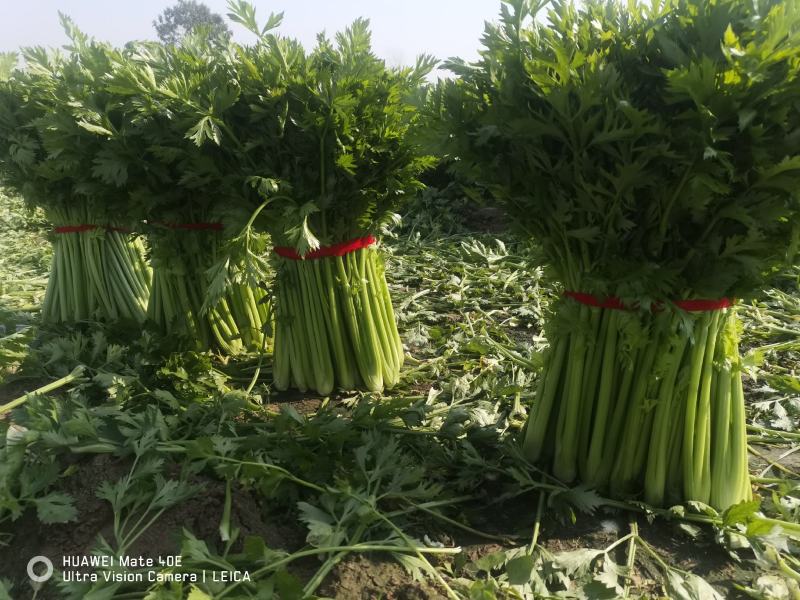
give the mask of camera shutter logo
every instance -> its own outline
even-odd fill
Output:
[[[29,562],[27,566],[27,574],[32,581],[41,583],[47,581],[52,577],[54,569],[52,561],[48,558],[44,556],[34,556]],[[34,567],[40,563],[45,565],[45,569],[44,573],[39,575],[34,571]]]

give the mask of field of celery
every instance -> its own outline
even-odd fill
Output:
[[[0,55],[0,598],[122,600],[368,598],[424,599],[657,598],[692,600],[745,597],[800,600],[800,3],[793,0],[658,0],[654,2],[502,0],[497,18],[486,23],[476,61],[420,55],[412,65],[392,66],[375,53],[366,17],[308,47],[284,33],[282,12],[262,16],[248,0],[229,0],[227,19],[248,36],[248,43],[209,27],[196,27],[174,42],[132,41],[117,47],[92,38],[61,14],[67,44],[59,50],[31,47]],[[432,81],[436,67],[450,74]]]
[[[476,210],[433,188],[419,195],[403,224],[383,240],[389,281],[408,358],[399,383],[392,391],[328,396],[273,391],[268,364],[263,366],[251,393],[245,392],[260,361],[255,354],[221,360],[208,352],[181,352],[161,358],[152,338],[97,324],[63,331],[40,327],[38,312],[50,260],[42,219],[23,210],[19,201],[4,196],[2,218],[2,402],[73,374],[72,379],[49,393],[35,394],[2,421],[4,455],[0,468],[0,598],[407,598],[795,598],[798,593],[798,442],[800,331],[797,270],[780,275],[763,301],[742,307],[751,472],[756,491],[754,502],[720,513],[698,502],[663,510],[639,502],[608,499],[582,486],[567,486],[535,468],[521,456],[517,442],[541,367],[541,321],[556,293],[538,264],[538,250],[505,233],[502,213]],[[51,581],[32,585],[25,570],[31,556],[93,555],[180,559],[181,566],[112,568],[119,581]],[[211,572],[247,572],[250,581],[212,581]],[[158,572],[163,582],[131,581],[137,573]],[[173,572],[199,581],[168,582]]]

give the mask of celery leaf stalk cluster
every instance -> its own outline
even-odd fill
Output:
[[[379,246],[369,242],[331,256],[325,250],[378,236],[394,221],[405,197],[422,186],[416,177],[433,162],[412,141],[410,133],[419,123],[419,113],[413,102],[414,95],[433,65],[431,57],[421,57],[413,67],[390,68],[372,52],[368,21],[359,19],[331,40],[320,34],[316,47],[307,52],[298,42],[271,32],[281,15],[273,15],[260,27],[250,4],[231,3],[231,17],[258,37],[256,44],[234,48],[240,97],[236,108],[219,125],[223,147],[237,156],[241,178],[248,184],[242,202],[250,202],[258,214],[254,225],[268,232],[277,251],[273,255],[276,307],[273,378],[278,389],[296,388],[326,394],[335,389],[367,388],[376,392],[397,383],[404,357]]]
[[[214,269],[220,260],[228,256],[225,248],[236,239],[250,212],[237,201],[244,182],[234,180],[241,156],[224,153],[219,123],[228,118],[240,100],[233,53],[229,43],[200,30],[172,46],[144,42],[127,45],[125,52],[117,54],[103,84],[123,99],[120,108],[133,125],[121,135],[112,137],[109,142],[119,160],[126,163],[124,182],[131,202],[144,222],[153,272],[153,288],[146,315],[162,334],[180,340],[183,347],[232,354],[270,350],[272,313],[269,293],[264,284],[268,274],[265,261],[258,259],[268,245],[264,238],[252,234],[248,248],[255,259],[249,265],[256,275],[247,280],[230,276],[242,260],[228,260],[230,268]]]
[[[578,479],[620,496],[642,495],[653,504],[697,500],[724,508],[752,496],[747,469],[742,376],[735,303],[760,293],[770,275],[794,258],[800,239],[800,121],[799,117],[800,9],[796,3],[682,0],[649,4],[590,1],[578,4],[556,1],[542,18],[543,5],[527,0],[504,2],[499,23],[487,25],[480,61],[473,63],[455,60],[448,65],[458,78],[440,84],[431,92],[430,105],[453,165],[489,191],[513,216],[523,233],[542,245],[552,273],[568,292],[584,294],[597,302],[578,301],[574,293],[557,302],[546,328],[550,347],[522,444],[526,455],[566,482]],[[707,310],[685,309],[685,300],[711,300]]]
[[[53,262],[42,310],[43,321],[51,323],[71,323],[89,320],[143,322],[149,295],[151,275],[145,260],[143,241],[134,235],[136,216],[130,211],[126,195],[114,185],[120,173],[110,165],[104,142],[113,130],[127,126],[117,113],[107,113],[106,108],[114,100],[95,83],[108,67],[108,48],[90,41],[78,33],[68,18],[62,21],[73,42],[64,53],[46,52],[38,47],[24,50],[25,69],[11,71],[0,83],[0,182],[23,197],[29,206],[42,208],[52,226]]]

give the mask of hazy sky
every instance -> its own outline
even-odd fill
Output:
[[[371,20],[375,52],[392,64],[412,62],[417,54],[425,52],[440,58],[459,56],[469,59],[475,58],[485,19],[493,20],[499,12],[500,0],[253,0],[262,22],[271,11],[284,11],[285,17],[280,32],[300,39],[307,47],[313,44],[317,32],[324,30],[332,34],[361,15]],[[156,39],[152,21],[166,7],[174,4],[175,0],[0,0],[0,51],[7,51],[30,45],[61,46],[66,40],[58,20],[58,10],[71,16],[81,29],[96,38],[118,44],[134,39]],[[225,15],[227,0],[204,0],[212,11]],[[248,40],[240,25],[230,23],[236,39]]]

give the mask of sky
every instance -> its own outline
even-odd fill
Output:
[[[369,18],[372,26],[374,52],[392,64],[411,64],[419,53],[429,53],[440,59],[456,56],[470,60],[476,58],[485,20],[494,20],[499,11],[500,0],[251,0],[262,23],[270,12],[284,12],[284,22],[279,31],[285,35],[298,38],[306,47],[312,46],[319,31],[334,33],[360,16]],[[58,20],[58,10],[69,15],[83,31],[100,40],[118,44],[134,39],[156,39],[152,22],[158,14],[178,0],[0,0],[0,51],[11,51],[25,45],[61,46],[67,41]],[[203,0],[211,10],[225,16],[227,0]],[[238,24],[229,23],[236,39],[248,42],[248,35]]]

